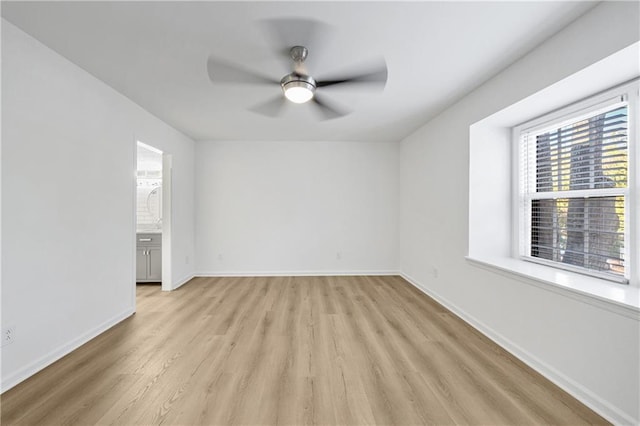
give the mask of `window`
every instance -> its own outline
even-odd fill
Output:
[[[629,228],[631,212],[629,171],[633,166],[630,154],[633,137],[633,117],[638,88],[636,83],[556,112],[516,128],[515,133],[519,147],[518,154],[519,193],[517,199],[519,254],[523,259],[627,283],[629,278],[629,264],[631,245]]]

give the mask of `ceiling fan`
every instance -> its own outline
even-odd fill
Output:
[[[338,106],[327,98],[322,92],[324,88],[331,86],[345,87],[356,84],[366,84],[373,88],[383,88],[387,80],[387,68],[384,60],[380,60],[372,68],[354,73],[347,73],[317,80],[308,72],[305,61],[309,55],[309,49],[306,45],[292,43],[291,40],[307,40],[306,44],[313,43],[310,36],[317,31],[321,24],[316,21],[300,19],[279,19],[267,21],[271,29],[271,33],[275,35],[278,54],[285,53],[288,58],[288,66],[292,71],[281,78],[276,79],[231,63],[224,61],[212,56],[208,58],[207,69],[210,80],[213,84],[222,83],[258,84],[279,85],[281,90],[279,95],[263,103],[249,109],[254,112],[271,117],[275,117],[281,114],[285,105],[289,102],[295,104],[312,104],[323,119],[331,119],[341,117],[349,113],[346,109]]]

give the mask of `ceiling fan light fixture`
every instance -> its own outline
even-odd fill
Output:
[[[312,99],[314,94],[312,86],[308,84],[301,82],[299,84],[291,83],[284,88],[284,93],[286,98],[290,101],[294,103],[301,104],[307,102]]]
[[[315,82],[311,77],[293,73],[286,76],[282,79],[281,84],[285,97],[290,101],[294,103],[301,104],[309,101],[313,98],[316,87]]]

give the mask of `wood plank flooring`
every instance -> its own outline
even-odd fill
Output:
[[[235,278],[196,278],[175,292],[161,293],[159,286],[138,286],[138,313],[1,396],[1,424],[84,425],[233,425],[356,425],[373,424],[388,425],[457,424],[482,425],[561,424],[608,424],[605,420],[513,357],[399,277],[241,277]]]

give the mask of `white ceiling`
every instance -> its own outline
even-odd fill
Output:
[[[137,170],[162,170],[162,154],[151,150],[146,148],[138,143],[137,148]]]
[[[11,2],[2,1],[2,16],[168,123],[197,140],[326,140],[393,141],[402,139],[439,112],[597,4],[590,2],[239,2]],[[280,79],[287,71],[266,40],[262,21],[268,18],[300,17],[322,21],[331,27],[316,40],[323,48],[309,49],[309,71],[318,79],[383,56],[388,65],[388,80],[383,92],[358,89],[325,88],[325,95],[354,112],[336,120],[318,121],[308,105],[290,105],[280,118],[268,118],[246,110],[281,93],[279,86],[213,85],[208,78],[206,64],[209,54]]]

